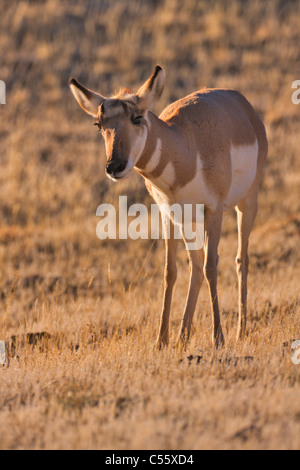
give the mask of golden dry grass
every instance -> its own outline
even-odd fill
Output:
[[[300,1],[201,1],[194,0],[134,1],[2,1],[0,9],[0,79],[7,83],[7,106],[1,106],[0,147],[1,172],[0,225],[0,340],[16,336],[9,367],[0,371],[0,449],[300,449],[299,367],[291,362],[293,339],[300,339],[299,304],[300,165],[299,160],[300,106],[291,104],[292,82],[299,78]],[[99,241],[96,236],[96,209],[100,202],[116,202],[119,194],[127,194],[130,201],[152,203],[138,175],[115,186],[104,177],[104,148],[88,118],[77,107],[68,89],[68,78],[72,75],[106,95],[125,85],[135,88],[149,75],[157,62],[166,68],[166,89],[155,111],[201,86],[237,88],[248,97],[265,121],[270,145],[269,158],[260,194],[260,208],[250,245],[249,312],[248,337],[238,345],[234,342],[237,314],[237,291],[235,270],[236,228],[234,212],[225,215],[220,252],[219,296],[226,339],[226,348],[216,353],[211,348],[211,326],[207,287],[203,286],[194,320],[191,340],[186,351],[177,350],[174,345],[187,290],[188,270],[184,247],[179,254],[179,277],[174,298],[170,348],[160,352],[154,349],[161,305],[164,249],[162,241]],[[50,337],[31,345],[25,334],[46,331]]]

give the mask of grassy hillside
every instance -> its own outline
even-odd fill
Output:
[[[299,367],[291,362],[291,341],[300,339],[299,304],[300,167],[299,148],[300,105],[291,104],[292,82],[299,78],[300,1],[243,1],[154,0],[24,1],[0,1],[0,79],[7,84],[7,104],[0,107],[0,267],[0,339],[9,340],[12,355],[9,367],[0,371],[0,449],[41,448],[197,449],[300,448]],[[137,89],[158,62],[166,71],[166,88],[155,110],[158,114],[168,103],[202,87],[225,87],[238,89],[250,100],[265,122],[270,150],[259,200],[259,211],[250,245],[249,313],[248,337],[239,345],[234,342],[237,319],[237,284],[234,261],[237,247],[235,212],[226,213],[220,247],[219,297],[226,339],[225,349],[214,354],[210,346],[211,327],[207,285],[202,288],[193,324],[193,332],[187,351],[177,350],[174,345],[187,292],[188,268],[183,244],[179,253],[179,276],[173,302],[171,346],[163,352],[154,351],[161,305],[164,250],[163,241],[100,241],[96,236],[96,208],[101,202],[117,203],[119,195],[127,194],[129,202],[152,202],[139,175],[113,185],[105,176],[105,150],[91,119],[79,110],[67,86],[70,75],[107,96],[125,85]],[[47,332],[47,336],[30,339],[28,333]]]

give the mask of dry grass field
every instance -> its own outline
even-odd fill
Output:
[[[300,77],[300,1],[265,0],[242,1],[156,0],[22,1],[0,0],[0,78],[7,84],[7,104],[0,106],[0,268],[0,339],[9,341],[10,365],[0,370],[0,449],[300,449],[300,366],[292,364],[292,341],[300,338],[299,280],[300,190],[300,105],[291,104],[292,82]],[[195,315],[190,343],[185,351],[174,347],[187,292],[188,266],[183,243],[179,253],[179,274],[173,303],[170,346],[160,352],[154,348],[162,302],[164,241],[100,241],[96,235],[96,207],[103,202],[116,204],[120,195],[127,195],[129,202],[152,202],[139,175],[117,184],[109,182],[104,173],[105,150],[90,118],[80,111],[67,86],[70,75],[106,95],[126,85],[136,90],[158,62],[166,69],[166,89],[155,110],[158,114],[168,103],[204,86],[236,88],[247,96],[264,120],[271,148],[259,198],[259,211],[250,242],[249,309],[248,335],[240,344],[234,341],[237,322],[237,280],[235,270],[237,236],[234,210],[225,215],[219,254],[219,296],[226,346],[215,353],[211,347],[211,321],[207,285],[203,285]]]

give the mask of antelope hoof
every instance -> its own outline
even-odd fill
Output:
[[[181,332],[176,342],[176,347],[180,349],[181,350],[185,350],[187,346],[189,338],[189,335],[187,331],[185,330]]]
[[[221,331],[213,336],[213,344],[215,348],[215,349],[219,349],[224,347],[225,346],[225,342],[223,332]]]
[[[246,321],[245,321],[240,324],[239,325],[237,331],[236,340],[237,342],[245,338],[246,334]]]
[[[156,349],[161,350],[164,348],[167,348],[169,343],[168,338],[166,336],[162,337],[159,336],[156,342]]]

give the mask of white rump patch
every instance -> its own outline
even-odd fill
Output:
[[[257,139],[254,144],[245,146],[231,146],[232,177],[231,187],[224,205],[226,209],[228,207],[233,207],[237,205],[239,201],[243,199],[247,194],[255,180],[257,170],[258,148]]]

